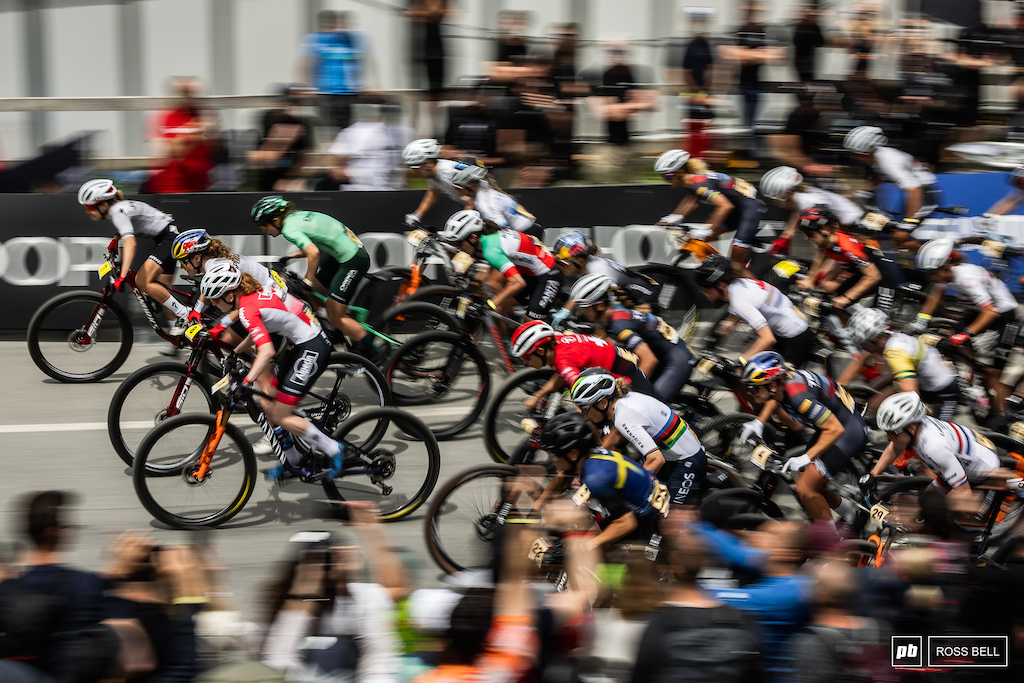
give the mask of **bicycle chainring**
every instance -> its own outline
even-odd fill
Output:
[[[393,453],[386,449],[380,448],[373,451],[369,454],[369,467],[378,471],[370,475],[370,479],[373,484],[381,486],[385,495],[389,495],[393,487],[385,486],[384,482],[392,477],[396,470],[396,459]]]

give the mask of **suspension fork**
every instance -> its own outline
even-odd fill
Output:
[[[225,432],[232,411],[225,407],[218,411],[215,428],[211,436],[207,441],[206,445],[199,459],[199,466],[194,475],[196,479],[202,480],[212,471],[210,467],[212,458]]]

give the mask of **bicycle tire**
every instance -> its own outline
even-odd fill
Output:
[[[107,301],[107,315],[113,312],[118,324],[119,340],[108,343],[120,345],[109,361],[97,359],[104,364],[87,372],[76,372],[59,367],[60,362],[54,358],[56,349],[66,344],[80,355],[105,342],[95,342],[88,347],[72,346],[71,338],[79,328],[71,329],[66,338],[50,350],[42,338],[49,335],[63,336],[63,332],[53,333],[49,331],[56,325],[59,330],[67,329],[67,324],[57,317],[51,317],[60,308],[69,304],[77,304],[94,307],[103,301],[103,295],[97,292],[81,290],[60,294],[43,303],[33,316],[27,329],[27,342],[30,356],[37,367],[48,376],[63,383],[84,383],[102,380],[118,370],[129,356],[133,343],[133,328],[127,312],[113,299]]]
[[[228,438],[242,460],[242,475],[240,485],[236,493],[231,494],[229,485],[228,502],[207,514],[185,515],[167,509],[166,504],[157,501],[151,488],[157,486],[157,482],[166,482],[168,490],[175,480],[180,482],[182,495],[189,490],[201,491],[214,480],[212,476],[201,483],[187,482],[188,464],[179,469],[179,474],[154,473],[146,464],[160,446],[161,439],[175,430],[191,426],[205,428],[208,436],[217,423],[218,415],[194,413],[176,416],[163,421],[147,434],[140,445],[133,466],[133,483],[138,497],[143,506],[155,519],[173,528],[186,529],[217,527],[228,521],[240,512],[251,496],[255,487],[257,471],[256,459],[249,441],[239,427],[228,423],[214,457],[220,470],[220,460],[227,460],[230,456],[225,453],[224,440]],[[188,463],[194,463],[199,455],[194,449]],[[187,509],[194,509],[194,503],[189,503]],[[204,438],[198,445],[206,444]]]
[[[333,434],[333,438],[345,444],[345,464],[347,469],[351,463],[363,464],[360,455],[372,456],[379,451],[383,438],[357,444],[346,438],[361,424],[374,420],[387,426],[394,425],[401,436],[396,441],[406,447],[411,439],[421,441],[426,446],[427,466],[422,473],[423,479],[417,490],[407,500],[387,506],[383,503],[387,498],[384,494],[376,501],[379,517],[383,521],[393,521],[408,516],[427,501],[438,479],[440,468],[440,453],[438,442],[421,419],[392,407],[369,409],[344,422]],[[340,477],[332,481],[324,480],[323,485],[330,498],[343,501],[342,495],[336,486],[346,478]],[[397,458],[391,464],[392,472],[386,480],[396,484],[394,473],[398,471]],[[419,476],[419,472],[413,472],[414,479]],[[406,468],[403,473],[413,468]]]
[[[721,525],[733,516],[756,514],[762,514],[769,519],[781,520],[785,519],[785,515],[779,506],[760,492],[744,488],[711,490],[703,499],[700,506],[702,519]]]
[[[523,385],[536,383],[538,388],[544,384],[556,371],[550,368],[542,368],[538,369],[528,368],[519,371],[510,376],[498,389],[484,411],[483,420],[484,442],[490,456],[496,463],[507,464],[512,454],[521,442],[527,438],[520,428],[517,433],[522,434],[522,439],[516,443],[515,447],[507,448],[499,438],[499,434],[505,432],[497,422],[500,418],[499,414],[506,399],[515,392],[523,390]],[[521,396],[516,396],[516,400],[521,400]],[[514,412],[522,413],[521,409]],[[512,432],[517,431],[513,427]]]
[[[112,447],[125,464],[131,467],[134,463],[136,443],[129,444],[122,425],[122,416],[125,406],[135,389],[146,382],[162,375],[175,383],[187,377],[187,366],[182,363],[165,362],[143,367],[128,376],[119,386],[112,396],[107,415],[107,429]],[[192,377],[191,385],[185,388],[178,407],[178,414],[185,412],[211,412],[214,405],[211,386],[205,378],[198,374]],[[194,396],[197,390],[205,401],[206,410],[182,410],[186,396]],[[156,413],[153,426],[167,419],[166,414]]]
[[[431,331],[448,331],[457,332],[462,329],[460,320],[449,311],[435,304],[424,301],[408,301],[389,307],[382,316],[379,331],[397,341],[387,356],[388,361],[394,354],[394,350],[418,335]],[[410,327],[403,331],[402,327]],[[399,320],[404,317],[408,320]]]
[[[453,387],[435,382],[420,389],[418,384],[411,387],[398,386],[398,382],[404,377],[411,378],[422,375],[421,379],[429,379],[426,375],[444,371],[455,361],[452,357],[457,350],[463,355],[451,380],[452,384],[460,375],[466,376],[462,370],[467,362],[476,366],[479,382],[470,398],[470,410],[465,414],[455,411],[452,415],[455,421],[449,420],[436,425],[432,419],[429,424],[432,432],[438,440],[449,439],[460,434],[474,424],[483,410],[490,394],[490,375],[488,363],[476,346],[460,332],[436,331],[419,335],[400,346],[393,355],[385,371],[385,376],[396,405],[403,406],[421,405],[425,403],[437,404],[447,404],[445,399],[452,393]],[[433,344],[452,347],[445,357],[443,350],[437,352],[444,357],[431,361],[428,347]],[[478,381],[470,380],[469,388]],[[432,365],[424,366],[428,361]]]
[[[487,477],[499,478],[502,482],[506,479],[518,476],[517,468],[507,465],[485,465],[468,469],[456,475],[444,484],[432,501],[426,515],[425,526],[425,538],[428,551],[436,564],[447,573],[456,573],[467,569],[482,569],[486,568],[482,563],[471,565],[464,564],[463,559],[454,557],[454,549],[446,548],[441,536],[439,519],[443,518],[448,512],[462,512],[461,507],[457,504],[453,507],[450,499],[463,487],[470,482]],[[472,525],[473,533],[464,535],[468,539],[476,538],[485,543],[489,543],[492,539],[489,535],[488,517],[489,513],[482,510],[474,510],[473,513],[479,513],[480,518],[475,520],[466,515]],[[494,506],[503,502],[500,496],[492,503],[481,499],[481,507]]]

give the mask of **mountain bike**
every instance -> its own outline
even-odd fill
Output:
[[[284,447],[255,397],[267,397],[257,389],[240,384],[245,369],[237,366],[214,387],[217,403],[217,414],[183,414],[163,421],[147,434],[140,445],[133,466],[133,484],[142,505],[158,520],[174,528],[220,527],[240,513],[255,489],[257,464],[250,442],[230,417],[239,408],[245,410],[270,442],[279,463],[284,461]],[[393,521],[409,515],[426,501],[435,484],[441,464],[438,444],[421,420],[393,408],[373,408],[342,422],[335,402],[327,400],[312,412],[298,410],[299,414],[343,444],[343,469],[336,479],[326,478],[327,458],[296,436],[293,443],[302,455],[300,482],[322,485],[329,501],[337,503],[348,500],[375,502],[382,520]]]
[[[117,293],[113,284],[120,269],[119,250],[119,237],[115,237],[108,246],[107,255],[98,270],[103,287],[100,292],[78,290],[60,294],[43,303],[33,316],[26,331],[30,356],[37,367],[48,376],[61,382],[70,383],[94,382],[104,379],[119,369],[130,354],[134,339],[133,327],[128,312],[114,299]],[[190,342],[183,337],[172,336],[161,327],[157,320],[161,307],[146,296],[136,284],[136,271],[129,270],[124,280],[142,308],[150,325],[158,337],[180,348],[187,346]],[[171,294],[190,307],[195,293],[167,287]]]

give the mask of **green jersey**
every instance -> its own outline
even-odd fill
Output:
[[[321,251],[331,256],[339,263],[343,263],[351,259],[362,246],[357,236],[343,224],[330,216],[322,213],[310,211],[298,211],[290,214],[285,218],[281,234],[290,242],[302,249],[312,243]]]

